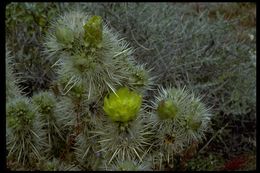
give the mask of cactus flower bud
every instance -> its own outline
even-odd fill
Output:
[[[58,42],[65,44],[71,44],[69,43],[73,42],[73,35],[72,31],[67,28],[59,27],[56,29],[56,33],[55,34]]]
[[[191,115],[190,115],[186,117],[185,120],[184,125],[185,123],[184,127],[187,129],[190,129],[194,131],[198,130],[202,124],[202,121],[199,119],[198,119],[195,117]]]
[[[162,100],[159,104],[157,108],[157,111],[160,118],[163,119],[174,118],[176,116],[177,112],[177,108],[176,106],[172,101],[168,99],[169,100]]]
[[[141,105],[142,100],[142,96],[137,93],[131,91],[130,92],[128,88],[124,87],[125,88],[120,88],[116,93],[112,93],[107,97],[105,97],[104,104],[104,110],[107,115],[114,121],[125,122],[127,122],[136,118],[138,112],[139,112]]]
[[[101,46],[100,44],[102,40],[102,18],[99,16],[94,16],[89,19],[89,20],[84,26],[85,33],[84,34],[84,38],[85,44],[86,46],[91,45],[95,47],[99,47]]]

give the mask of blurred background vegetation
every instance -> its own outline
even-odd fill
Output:
[[[256,39],[256,3],[250,3],[11,3],[6,6],[6,44],[14,57],[14,69],[21,79],[20,85],[26,88],[25,92],[29,98],[35,92],[50,88],[51,81],[55,78],[55,74],[51,67],[52,63],[46,60],[42,52],[44,37],[53,19],[59,15],[71,9],[83,9],[91,15],[100,15],[105,22],[129,42],[131,46],[135,48],[135,57],[138,62],[146,63],[147,68],[153,68],[152,75],[157,77],[154,84],[166,86],[186,86],[202,96],[205,103],[211,108],[214,115],[212,122],[212,131],[208,133],[207,141],[200,146],[199,150],[192,159],[188,158],[185,162],[185,169],[192,170],[251,170],[256,169]]]

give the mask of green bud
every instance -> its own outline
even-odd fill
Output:
[[[145,77],[146,77],[143,71],[142,73],[138,72],[140,73],[135,73],[134,76],[134,80],[136,85],[144,85],[145,81]]]
[[[137,87],[141,87],[141,88],[147,85],[149,85],[149,75],[147,70],[145,70],[143,66],[138,66],[136,67],[132,67],[132,75],[130,77],[130,83],[135,86]]]
[[[73,32],[67,28],[62,27],[58,27],[56,30],[56,37],[58,41],[59,42],[65,44],[71,44],[69,43],[73,42]]]
[[[160,102],[157,109],[158,114],[161,119],[164,119],[175,118],[176,115],[178,111],[176,105],[171,101],[173,100],[169,100],[169,99],[165,101],[165,100],[160,101]]]
[[[195,131],[199,129],[202,123],[200,120],[194,120],[190,119],[187,123],[188,128],[191,129]]]
[[[102,38],[102,18],[99,16],[94,16],[89,19],[89,21],[84,25],[84,29],[85,31],[84,36],[85,46],[88,45],[90,45],[94,47],[101,47],[100,42],[101,44]]]
[[[54,96],[50,93],[46,92],[41,92],[37,94],[32,97],[32,100],[33,104],[39,107],[38,111],[43,114],[47,115],[51,113],[55,105],[55,100]]]
[[[103,107],[105,112],[108,116],[110,118],[114,121],[117,122],[127,122],[136,118],[138,112],[139,112],[141,105],[142,100],[142,96],[134,92],[129,90],[128,88],[124,87],[125,88],[120,88],[116,93],[112,93],[107,97],[105,97],[104,103],[104,107]]]

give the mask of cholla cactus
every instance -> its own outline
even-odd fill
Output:
[[[88,93],[88,97],[97,100],[101,98],[105,93],[116,90],[117,86],[121,86],[128,82],[129,77],[133,73],[132,68],[136,64],[131,56],[132,52],[131,48],[128,48],[128,44],[123,40],[118,38],[117,34],[105,25],[104,25],[100,16],[96,16],[90,17],[86,14],[80,11],[74,11],[66,14],[53,23],[50,32],[46,38],[45,46],[46,48],[45,53],[50,57],[55,58],[56,64],[60,65],[58,72],[60,78],[66,78],[67,80],[62,89],[67,88],[64,92],[64,94],[68,93],[71,88],[73,88],[76,83],[82,82]],[[136,81],[140,79],[136,79],[132,82],[141,82],[143,86],[149,85],[149,80],[146,74],[141,76],[141,81]],[[139,68],[138,71],[142,70],[142,73],[148,73],[142,68]]]
[[[85,131],[77,136],[76,139],[75,148],[74,146],[75,151],[74,151],[77,160],[81,166],[83,170],[96,170],[99,165],[102,158],[101,157],[101,152],[98,151],[101,149],[99,144],[98,143],[98,136],[91,135],[93,134],[88,131],[96,129],[93,127],[87,127],[89,128],[85,128]]]
[[[49,157],[52,156],[57,156],[61,153],[58,152],[62,149],[61,148],[60,146],[62,141],[64,143],[65,139],[64,138],[65,135],[61,133],[60,128],[57,121],[57,113],[56,111],[57,103],[56,99],[52,93],[48,92],[40,92],[32,97],[32,102],[36,108],[37,106],[38,108],[39,122],[41,125],[47,136],[46,137],[46,143],[48,144],[48,148],[44,151]]]
[[[99,138],[98,135],[94,135],[93,132],[97,129],[98,125],[102,125],[105,117],[103,115],[102,108],[103,107],[95,102],[91,103],[93,104],[88,105],[85,110],[85,116],[81,118],[80,122],[82,126],[82,129],[79,135],[77,136],[75,140],[76,142],[73,148],[77,160],[81,166],[83,170],[96,170],[97,166],[98,166],[101,159],[101,157],[100,146],[98,142]]]
[[[120,88],[119,90],[109,96],[109,98],[105,98],[104,108],[107,118],[104,123],[99,125],[97,130],[93,131],[93,135],[98,135],[99,137],[98,143],[101,145],[101,153],[106,161],[105,165],[110,165],[114,159],[125,160],[131,160],[136,159],[142,162],[144,157],[148,153],[148,149],[151,141],[150,140],[151,131],[150,130],[150,124],[146,124],[144,117],[145,117],[144,112],[141,108],[141,96],[133,91],[130,91],[126,88]]]
[[[96,115],[92,116],[90,111],[91,103],[95,103],[93,99],[88,99],[89,96],[82,82],[78,82],[70,91],[66,96],[62,96],[58,102],[57,105],[57,119],[58,123],[61,127],[61,130],[65,132],[62,133],[67,133],[70,131],[79,134],[85,127],[90,122],[86,122],[85,119],[89,119],[89,118],[94,121],[97,119]],[[76,132],[73,130],[76,129]]]
[[[7,135],[8,157],[23,164],[27,162],[32,166],[45,170],[68,170],[72,169],[94,170],[98,169],[111,170],[151,170],[152,166],[148,164],[147,159],[159,160],[160,165],[166,161],[169,165],[174,159],[174,155],[180,153],[193,143],[202,141],[205,136],[205,131],[209,129],[210,114],[200,98],[196,98],[194,94],[183,89],[170,88],[166,89],[161,88],[160,92],[153,103],[153,111],[148,113],[146,109],[147,105],[143,101],[147,90],[151,90],[154,77],[149,77],[150,70],[146,70],[144,65],[138,65],[132,56],[132,48],[111,29],[104,24],[100,16],[89,16],[81,11],[73,11],[61,16],[52,23],[51,28],[45,39],[45,54],[49,60],[53,62],[53,67],[57,67],[57,77],[53,84],[59,92],[54,92],[55,96],[49,92],[41,92],[32,96],[32,102],[22,97],[15,98],[8,93],[9,102],[7,106]],[[9,93],[19,95],[18,89],[14,88]],[[8,68],[8,74],[11,80],[12,69]],[[9,83],[8,88],[15,86],[15,83]]]
[[[58,123],[61,128],[62,134],[66,134],[67,147],[75,151],[74,153],[77,160],[81,165],[83,169],[89,169],[93,170],[95,166],[94,162],[96,156],[94,151],[98,151],[95,148],[99,149],[97,143],[93,137],[88,132],[96,128],[96,124],[101,124],[103,120],[100,115],[100,111],[103,108],[97,102],[97,100],[88,99],[88,94],[82,82],[79,82],[70,90],[66,96],[62,96],[60,100],[57,104],[57,117]],[[91,155],[91,161],[88,159]],[[92,108],[96,106],[98,108]]]
[[[108,166],[115,158],[121,160],[132,159],[136,159],[142,162],[144,157],[148,152],[149,147],[152,143],[149,137],[152,134],[149,130],[149,125],[145,124],[143,120],[139,116],[132,122],[130,122],[126,125],[115,123],[110,121],[104,122],[104,124],[99,126],[98,130],[91,132],[95,135],[99,136],[98,142],[101,146],[100,152],[106,161]]]
[[[54,66],[58,64],[58,77],[57,82],[62,95],[64,96],[58,104],[58,121],[61,125],[61,129],[66,133],[75,137],[75,154],[80,163],[86,163],[86,155],[91,154],[90,150],[95,150],[92,154],[93,158],[95,157],[96,147],[91,141],[92,136],[90,132],[95,132],[97,127],[90,125],[94,121],[101,125],[103,120],[97,117],[102,113],[91,113],[90,108],[93,103],[102,110],[100,103],[106,94],[112,91],[115,92],[116,88],[124,85],[136,90],[143,90],[150,87],[151,83],[151,79],[148,73],[143,66],[137,66],[132,56],[132,50],[124,40],[119,38],[116,33],[103,24],[102,18],[99,16],[90,17],[81,11],[76,11],[65,14],[55,21],[52,25],[49,33],[46,38],[45,47],[45,52],[48,56],[54,62]],[[136,113],[125,116],[121,116],[123,109],[122,104],[117,116],[110,108],[108,103],[105,107],[106,111],[110,112],[110,117],[116,121],[126,122],[136,117],[141,105],[141,96],[135,95],[138,100],[137,105],[132,111]],[[124,89],[123,94],[129,94],[129,91]],[[135,104],[135,97],[131,103]],[[76,125],[76,132],[73,130]],[[126,128],[122,126],[119,128]]]
[[[156,97],[156,101],[153,103],[155,107],[154,107],[157,111],[156,115],[159,122],[173,121],[177,128],[181,129],[182,137],[184,137],[184,141],[185,141],[189,144],[194,141],[200,141],[204,138],[205,133],[209,128],[211,115],[208,108],[201,102],[201,98],[197,97],[190,91],[184,88],[182,89],[171,88],[165,89],[161,88],[159,95]]]
[[[210,125],[210,121],[211,115],[205,105],[201,101],[201,99],[196,97],[193,93],[185,89],[175,88],[166,88],[168,89],[161,88],[159,93],[153,103],[154,112],[152,113],[151,118],[154,124],[154,126],[157,130],[158,144],[161,148],[162,159],[163,158],[169,163],[174,154],[180,153],[190,145],[194,142],[201,142],[205,136],[205,132],[209,129]]]
[[[42,130],[41,125],[37,119],[37,110],[30,102],[27,98],[19,97],[10,101],[7,105],[7,123],[10,131],[7,137],[7,143],[8,155],[7,157],[11,160],[15,160],[25,166],[31,166],[35,165],[38,161],[42,159],[41,154],[41,149],[47,145],[43,142],[46,134]]]
[[[58,118],[64,132],[75,137],[75,153],[78,160],[82,164],[86,163],[86,159],[89,154],[95,158],[96,147],[91,134],[89,132],[95,132],[97,127],[90,125],[92,121],[98,121],[100,125],[104,120],[97,118],[101,113],[91,113],[90,108],[93,103],[102,110],[100,102],[108,92],[114,91],[120,86],[125,85],[137,90],[141,90],[150,87],[151,83],[148,73],[142,65],[138,67],[131,56],[132,51],[124,40],[118,38],[118,36],[104,24],[100,16],[96,16],[90,17],[86,14],[80,11],[74,11],[66,14],[58,19],[53,23],[49,34],[46,38],[45,46],[46,48],[45,52],[52,61],[53,58],[54,65],[58,65],[58,78],[57,82],[62,95],[65,95],[58,104]],[[139,99],[136,107],[132,111],[136,114],[129,114],[129,117],[120,115],[116,118],[117,114],[109,115],[117,120],[118,118],[125,122],[136,117],[141,105],[141,96],[135,95]],[[93,168],[89,161],[84,168],[89,167]],[[105,108],[108,112],[113,113],[108,107],[107,103]],[[124,109],[121,105],[120,109],[122,114]],[[130,94],[127,91],[122,94]],[[73,130],[76,125],[76,132]]]

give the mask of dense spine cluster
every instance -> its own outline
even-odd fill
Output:
[[[24,166],[35,166],[36,163],[42,159],[41,152],[44,147],[46,147],[46,143],[44,143],[45,133],[42,129],[40,124],[38,120],[37,111],[35,107],[31,103],[29,99],[23,97],[19,97],[12,100],[7,103],[7,131],[8,129],[7,136],[7,142],[8,158],[16,160],[19,163]]]
[[[151,117],[150,121],[152,121],[156,130],[157,142],[158,146],[161,148],[159,154],[157,153],[154,155],[161,155],[160,162],[165,161],[169,164],[173,160],[173,156],[181,153],[191,145],[195,143],[203,142],[201,141],[205,138],[205,134],[209,129],[210,125],[210,121],[211,115],[208,108],[202,103],[200,98],[196,97],[193,93],[185,88],[172,88],[170,87],[166,89],[161,88],[153,103],[153,107],[154,111],[151,113]]]
[[[37,107],[38,111],[38,116],[39,116],[38,120],[41,125],[43,131],[44,130],[46,134],[45,140],[46,139],[45,144],[47,142],[48,146],[45,150],[47,158],[48,157],[58,156],[61,149],[60,147],[61,143],[65,141],[64,138],[65,135],[61,133],[60,127],[57,121],[57,115],[56,108],[57,104],[55,96],[52,93],[44,91],[46,92],[42,92],[35,94],[32,98],[32,102],[35,107]]]
[[[148,74],[142,66],[135,66],[137,65],[133,59],[132,54],[133,51],[123,39],[119,39],[118,35],[114,33],[111,29],[104,25],[100,16],[96,16],[90,17],[82,12],[70,12],[54,22],[49,34],[46,38],[46,49],[45,53],[61,68],[58,69],[59,79],[63,79],[62,88],[63,95],[66,95],[77,83],[81,82],[87,90],[88,99],[98,100],[106,93],[114,90],[120,86],[128,85],[130,79],[133,84],[132,86],[139,85],[139,88],[143,86],[149,87],[151,84]],[[133,76],[132,79],[128,77]]]

